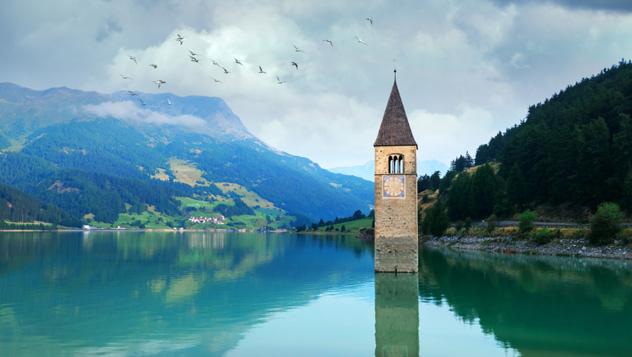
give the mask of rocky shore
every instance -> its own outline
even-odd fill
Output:
[[[483,251],[495,253],[537,255],[564,256],[595,258],[632,259],[632,247],[617,244],[597,247],[589,245],[587,241],[583,239],[558,239],[546,244],[539,245],[531,241],[516,239],[512,237],[476,237],[466,236],[462,237],[446,236],[440,237],[423,237],[422,244],[429,247],[442,248],[448,248],[458,250]]]

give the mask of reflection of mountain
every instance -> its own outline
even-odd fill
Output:
[[[357,294],[346,303],[366,302],[365,309],[355,311],[364,316],[375,316],[375,347],[378,352],[416,354],[420,347],[444,343],[459,333],[446,329],[442,319],[458,319],[478,325],[501,344],[526,356],[591,355],[632,355],[632,271],[630,263],[493,255],[422,250],[418,287],[415,275],[378,275],[375,279],[375,311],[370,311],[372,291],[363,296],[355,288],[370,285],[373,278],[372,249],[358,240],[346,237],[277,236],[260,234],[92,233],[84,235],[80,233],[0,234],[0,356],[27,355],[145,354],[220,355],[247,341],[259,343],[279,343],[285,335],[266,340],[274,332],[288,330],[269,328],[272,323],[281,321],[285,329],[298,327],[306,341],[319,331],[318,318],[329,319],[332,312],[344,314],[345,310],[311,306],[330,296]],[[350,344],[371,344],[372,334],[350,334]],[[442,304],[446,315],[433,315],[428,306],[433,303]],[[313,326],[300,319],[287,319],[288,314],[297,317],[318,315]],[[368,326],[354,320],[346,330],[361,329]],[[428,340],[430,330],[444,333]],[[419,330],[426,338],[419,343]],[[423,301],[418,311],[418,293]]]
[[[192,354],[221,354],[232,348],[249,328],[265,319],[268,314],[305,304],[333,287],[362,284],[373,277],[371,249],[357,240],[344,237],[324,238],[235,234],[222,235],[162,233],[127,233],[49,234],[36,236],[9,237],[0,235],[0,251],[5,253],[0,261],[0,356],[25,353],[18,348],[28,341],[30,354],[147,353],[153,351]]]
[[[457,315],[467,321],[478,319],[484,331],[493,334],[500,341],[516,349],[525,356],[534,355],[550,356],[559,355],[632,355],[632,329],[632,274],[628,263],[549,258],[494,256],[481,254],[430,251],[425,249],[420,262],[420,292],[422,299],[439,302],[445,299]]]

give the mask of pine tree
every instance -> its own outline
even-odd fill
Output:
[[[465,215],[475,219],[481,219],[487,217],[493,213],[495,202],[497,186],[497,183],[494,171],[489,164],[485,164],[477,169],[476,172],[472,175],[471,184],[471,202],[469,214]]]
[[[632,170],[629,170],[627,175],[625,179],[624,178],[622,193],[620,201],[621,201],[621,205],[625,210],[632,211]]]
[[[510,172],[509,176],[507,180],[507,197],[510,203],[516,206],[520,210],[526,202],[527,198],[526,193],[527,187],[525,178],[518,164],[514,164]]]
[[[440,171],[436,171],[430,176],[429,181],[429,188],[434,191],[435,190],[439,189],[439,188],[441,181]]]
[[[620,113],[618,118],[620,127],[618,132],[613,135],[613,143],[612,147],[614,163],[616,170],[619,174],[619,178],[623,181],[626,177],[632,167],[632,119],[629,114]]]
[[[442,194],[447,193],[451,185],[453,180],[457,174],[458,173],[452,170],[448,170],[440,182],[439,189]]]
[[[422,224],[422,230],[423,234],[430,234],[434,236],[439,236],[443,235],[448,227],[449,223],[448,215],[447,215],[445,207],[439,199],[432,207],[427,210],[424,218]]]
[[[465,168],[469,168],[473,167],[474,163],[474,161],[470,155],[468,151],[466,151],[465,160]]]
[[[461,172],[453,181],[448,196],[447,204],[448,214],[451,220],[462,220],[469,216],[471,204],[471,180],[470,175],[466,172]]]
[[[417,186],[418,192],[421,192],[425,190],[430,188],[430,176],[426,175],[421,175],[423,176],[420,176],[417,182]]]
[[[597,205],[604,196],[606,190],[607,180],[610,176],[610,133],[608,128],[604,119],[600,118],[578,128],[576,132],[579,150],[577,158],[577,178],[575,192],[580,203],[592,205]]]

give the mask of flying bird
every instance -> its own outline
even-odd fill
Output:
[[[215,78],[212,78],[212,80],[216,83],[221,83],[223,82]]]
[[[142,106],[146,106],[145,102],[140,98],[139,97],[139,101]]]
[[[150,64],[149,66],[155,69],[159,68],[158,67],[156,64]]]
[[[367,46],[369,45],[358,36],[356,34],[355,38],[357,41],[357,42],[366,46]]]
[[[276,76],[277,82],[279,84],[283,84],[287,82],[281,80],[278,76]]]
[[[198,56],[200,55],[191,50],[189,50],[191,56],[196,57],[194,56]]]
[[[172,105],[172,103],[170,99],[168,97],[167,101],[168,105]]]
[[[293,61],[292,60],[291,65],[295,67],[297,71],[299,69],[298,66],[299,65],[295,62]]]
[[[190,58],[191,62],[198,63],[199,63],[199,59],[198,58],[194,56],[190,56]]]
[[[259,72],[258,73],[263,74],[267,73],[261,68],[263,67],[259,66]]]
[[[325,42],[329,44],[331,48],[332,47],[334,46],[332,41],[328,39],[326,39],[322,41]]]
[[[304,52],[304,51],[300,49],[295,45],[293,45],[293,46],[295,50],[295,52]]]
[[[373,25],[373,19],[372,17],[368,17],[364,19],[370,23],[370,25]]]
[[[225,74],[229,74],[230,73],[225,67],[221,67]]]
[[[127,80],[127,79],[131,79],[132,78],[126,75],[120,74],[122,75],[120,75],[122,79]]]
[[[133,96],[131,97],[135,96],[138,96],[138,93],[132,91],[128,91],[128,95]]]
[[[128,56],[130,60],[134,62],[136,64],[137,64],[137,60],[135,56]]]
[[[157,84],[158,88],[162,88],[160,87],[168,82],[165,81],[160,79],[158,80],[153,81],[153,83]]]
[[[221,67],[221,66],[217,61],[213,60],[212,59],[212,64],[216,66]]]
[[[181,46],[183,43],[184,38],[181,34],[177,34],[177,36],[176,41],[180,43]]]
[[[243,65],[241,61],[240,61],[236,58],[234,58],[236,64],[241,65]]]

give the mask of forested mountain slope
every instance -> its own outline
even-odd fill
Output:
[[[78,226],[81,222],[52,204],[45,204],[34,198],[8,186],[0,184],[0,217],[3,219],[0,222],[0,228],[23,228],[18,222],[43,222],[56,225],[69,226]],[[33,227],[24,227],[28,229]]]
[[[619,65],[603,71],[595,76],[581,81],[545,101],[529,108],[529,114],[524,122],[480,147],[477,152],[476,163],[480,164],[494,160],[502,164],[501,175],[525,181],[525,197],[514,197],[523,202],[559,204],[566,202],[582,206],[593,207],[603,201],[619,201],[629,210],[632,187],[632,63],[622,61]],[[507,184],[512,185],[515,180],[510,180]]]
[[[123,215],[140,214],[147,211],[183,218],[202,211],[190,212],[191,207],[184,207],[182,197],[201,201],[195,204],[205,206],[208,214],[219,213],[213,208],[220,204],[231,206],[245,202],[253,211],[245,210],[244,215],[255,215],[268,221],[280,216],[294,216],[305,221],[346,215],[358,209],[368,211],[372,203],[372,183],[354,177],[328,172],[309,160],[272,149],[248,132],[239,119],[221,99],[204,97],[180,97],[169,94],[120,93],[106,94],[79,91],[65,88],[36,91],[5,83],[0,86],[0,182],[11,185],[38,198],[44,202],[55,204],[77,219],[114,223]]]
[[[619,203],[629,214],[632,210],[632,63],[621,60],[619,64],[607,69],[592,77],[583,79],[541,103],[531,106],[524,121],[491,139],[489,143],[479,146],[474,161],[468,155],[459,157],[454,161],[451,170],[441,179],[442,195],[452,219],[483,218],[492,213],[507,216],[526,208],[541,208],[562,216],[585,217],[586,213],[591,212],[602,202],[609,201]],[[424,178],[421,182],[425,189],[430,178]],[[481,172],[480,165],[492,164]],[[479,169],[473,169],[465,170],[479,164]]]

